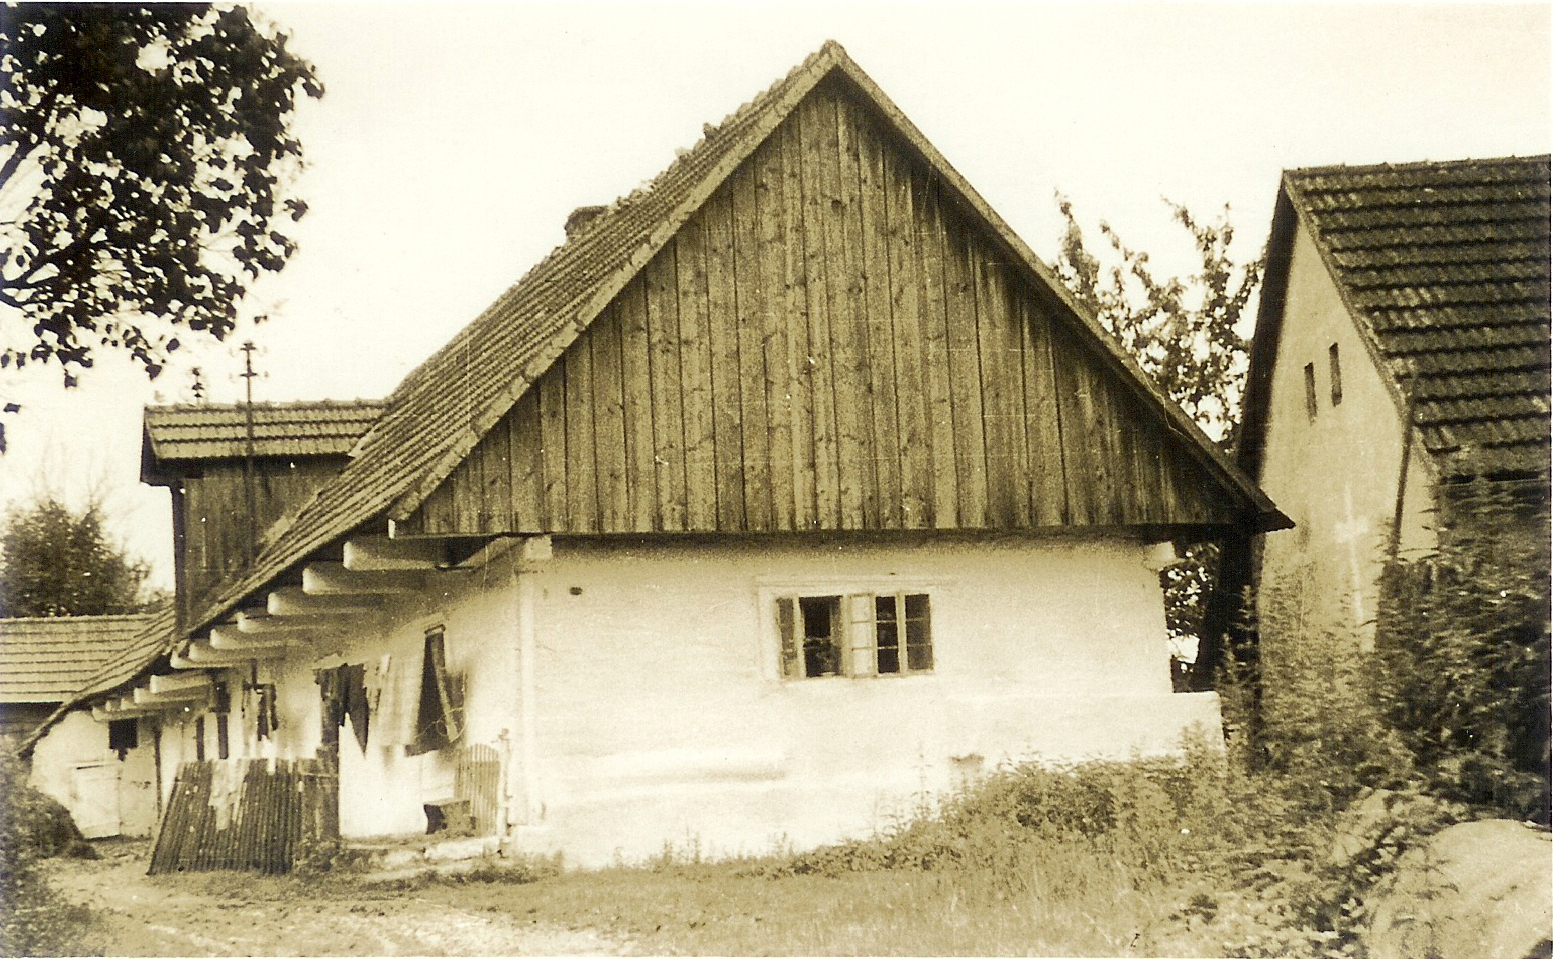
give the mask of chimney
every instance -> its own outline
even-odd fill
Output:
[[[564,226],[565,235],[567,239],[571,239],[585,228],[607,209],[604,205],[589,205],[579,207],[573,210],[566,219]]]

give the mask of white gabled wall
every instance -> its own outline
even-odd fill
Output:
[[[1295,528],[1266,534],[1258,599],[1264,634],[1274,639],[1291,630],[1329,630],[1367,644],[1372,638],[1379,575],[1394,519],[1401,472],[1403,442],[1402,417],[1395,398],[1342,301],[1307,227],[1296,232],[1271,387],[1259,485],[1295,523]],[[1433,547],[1432,465],[1416,440],[1411,443],[1400,548],[1405,556]],[[1343,400],[1332,405],[1328,352],[1334,342],[1340,351]],[[1308,413],[1304,365],[1314,365],[1317,409],[1314,419]]]
[[[564,852],[571,863],[600,864],[694,844],[708,854],[765,851],[777,844],[809,845],[871,830],[967,777],[1019,758],[1070,759],[1172,750],[1193,723],[1215,737],[1220,719],[1215,695],[1171,695],[1161,594],[1147,544],[1116,538],[889,538],[718,540],[697,537],[557,539],[551,559],[521,562],[514,552],[475,572],[436,574],[424,595],[395,605],[378,623],[356,622],[330,641],[340,652],[260,666],[259,681],[277,683],[282,723],[271,741],[254,742],[252,716],[234,717],[233,756],[311,757],[319,747],[319,692],[313,670],[345,662],[365,664],[373,705],[367,749],[361,750],[348,723],[340,732],[341,828],[347,838],[425,831],[423,803],[453,796],[452,750],[407,757],[418,701],[425,630],[442,626],[449,672],[465,679],[465,744],[492,746],[504,762],[504,817],[519,848]],[[779,679],[775,595],[888,588],[930,593],[935,667],[931,674],[900,677]]]
[[[89,839],[115,835],[143,837],[153,833],[157,818],[155,724],[152,719],[138,719],[137,746],[120,755],[108,747],[108,725],[96,721],[88,710],[71,710],[39,740],[32,755],[30,783],[62,803],[70,812]]]

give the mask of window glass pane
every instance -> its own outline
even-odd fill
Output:
[[[907,658],[908,669],[914,671],[932,669],[933,663],[930,630],[929,602],[926,594],[912,594],[906,596],[904,604],[907,614],[906,630]]]
[[[878,673],[898,673],[900,669],[899,644],[899,626],[897,604],[897,599],[894,595],[875,597],[875,608],[878,655]]]
[[[840,639],[837,628],[840,617],[840,596],[805,597],[798,600],[804,635],[803,645],[804,674],[810,677],[836,675],[840,667]]]

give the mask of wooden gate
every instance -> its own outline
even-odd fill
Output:
[[[158,833],[149,870],[152,875],[181,871],[250,870],[271,873],[287,873],[308,844],[338,838],[338,776],[319,760],[231,760],[189,762],[180,767]]]
[[[469,803],[469,813],[476,836],[498,835],[499,796],[501,773],[500,756],[494,748],[486,745],[473,745],[458,750],[455,771],[455,794],[458,799]]]

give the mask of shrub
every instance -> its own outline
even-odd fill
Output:
[[[1373,693],[1378,707],[1434,790],[1447,797],[1488,806],[1503,814],[1547,822],[1549,817],[1550,601],[1549,520],[1546,499],[1525,496],[1525,489],[1479,479],[1447,490],[1438,516],[1438,551],[1426,559],[1388,562],[1382,581],[1382,603],[1376,636],[1377,682]]]
[[[92,919],[89,910],[65,902],[49,884],[39,865],[40,858],[59,852],[61,844],[82,842],[68,815],[63,815],[69,830],[62,830],[58,803],[28,785],[26,767],[8,751],[0,749],[0,953],[7,956],[72,954],[80,951],[80,938]]]

